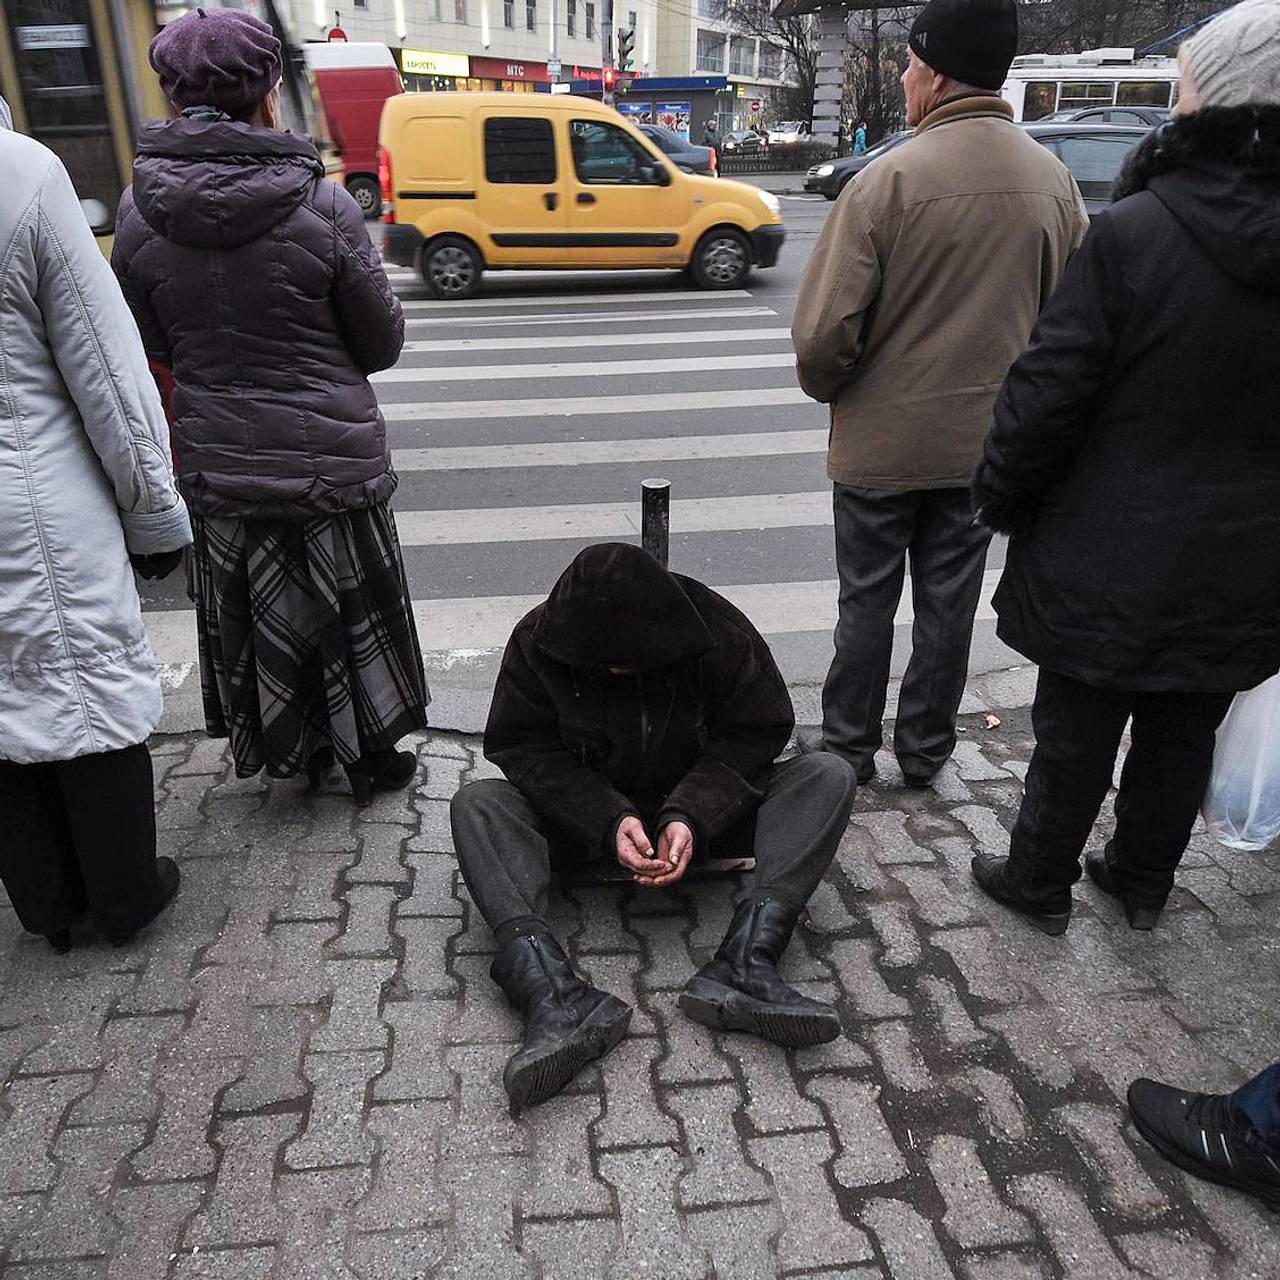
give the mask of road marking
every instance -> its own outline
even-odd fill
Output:
[[[400,366],[372,375],[370,379],[375,385],[562,378],[595,378],[603,376],[645,376],[662,373],[700,374],[713,371],[735,371],[790,367],[795,363],[794,353],[761,353],[757,355],[660,358],[656,359],[461,366]]]
[[[789,340],[791,331],[787,328],[762,328],[758,329],[727,329],[684,331],[676,335],[668,331],[577,335],[563,335],[555,340],[557,349],[585,347],[621,347],[683,344],[736,343]],[[548,340],[544,337],[503,337],[415,341],[404,344],[404,351],[410,353],[516,350],[546,350]]]
[[[589,322],[600,324],[612,324],[673,319],[687,319],[761,317],[776,316],[777,312],[769,307],[738,307],[730,308],[653,311],[641,309],[629,309],[618,313],[584,312],[549,312],[544,315],[536,315],[468,317],[451,316],[434,319],[406,319],[406,328],[436,328],[447,327],[452,330],[485,327],[568,325]]]
[[[713,293],[703,290],[677,290],[653,289],[646,292],[549,295],[545,293],[529,296],[478,297],[466,300],[406,300],[402,304],[406,311],[465,310],[506,307],[545,307],[559,298],[570,304],[608,304],[646,302],[662,304],[677,301],[697,300],[705,303],[714,298],[727,300],[751,298],[752,294],[746,290],[726,290]]]
[[[395,449],[393,457],[397,472],[472,470],[623,463],[751,457],[819,453],[826,450],[828,433],[825,429],[664,438]]]
[[[556,397],[391,403],[381,403],[381,409],[386,422],[420,422],[425,425],[475,419],[503,419],[597,415],[602,417],[627,413],[653,413],[675,411],[704,413],[744,408],[770,407],[811,403],[799,386],[765,388],[637,394],[608,396]]]

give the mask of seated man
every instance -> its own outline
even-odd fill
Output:
[[[581,861],[615,856],[640,885],[662,888],[681,880],[692,859],[716,850],[757,859],[736,894],[736,912],[716,957],[690,980],[679,1002],[686,1015],[711,1027],[751,1032],[788,1047],[836,1039],[841,1026],[832,1007],[805,997],[783,982],[776,969],[801,911],[833,856],[846,825],[856,785],[852,768],[836,755],[816,754],[774,765],[794,726],[789,695],[765,642],[736,607],[693,579],[669,573],[641,549],[624,544],[601,544],[581,552],[547,598],[518,624],[506,649],[485,734],[485,753],[510,779],[473,782],[454,797],[451,820],[460,866],[473,899],[497,936],[499,951],[490,972],[526,1020],[524,1044],[507,1065],[504,1084],[515,1109],[555,1095],[586,1063],[607,1053],[625,1034],[632,1008],[580,980],[546,922],[553,853]]]

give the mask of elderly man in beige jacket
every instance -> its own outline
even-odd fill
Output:
[[[895,616],[909,556],[914,610],[913,649],[901,691],[893,745],[907,785],[925,787],[952,753],[989,536],[972,518],[967,491],[1002,381],[1088,225],[1083,203],[1066,167],[1017,127],[999,91],[1017,47],[1017,17],[1013,0],[932,0],[915,20],[903,83],[915,138],[868,166],[849,184],[827,222],[802,280],[793,328],[799,379],[806,393],[831,407],[828,473],[834,484],[835,544],[840,583],[836,654],[824,687],[822,745],[852,763],[861,782],[870,781],[880,745]]]

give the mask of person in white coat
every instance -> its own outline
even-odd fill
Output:
[[[132,568],[152,578],[173,570],[191,539],[187,512],[174,484],[164,415],[134,320],[89,227],[65,168],[52,151],[8,128],[8,113],[0,100],[0,876],[22,926],[64,951],[71,945],[71,928],[87,910],[99,932],[120,945],[155,918],[177,892],[178,866],[156,855],[153,780],[146,740],[159,721],[163,705],[156,664],[143,624]]]

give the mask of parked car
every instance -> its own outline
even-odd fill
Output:
[[[803,184],[804,190],[823,194],[828,200],[835,200],[848,182],[869,163],[914,136],[914,130],[904,130],[887,136],[877,145],[861,155],[844,157],[815,165],[808,170]]]
[[[795,144],[808,140],[810,136],[810,127],[808,123],[799,121],[783,121],[768,130],[767,139],[768,146]]]
[[[1097,124],[1101,123],[1140,126],[1157,126],[1165,122],[1170,116],[1170,108],[1147,106],[1104,106],[1072,109],[1054,112],[1032,122],[1038,124],[1072,122]]]
[[[1095,216],[1109,205],[1116,179],[1128,154],[1150,130],[1149,126],[1138,127],[1087,123],[1039,121],[1023,126],[1036,141],[1050,150],[1067,166],[1080,189],[1091,217]]]
[[[739,130],[726,133],[722,139],[722,149],[727,154],[752,154],[760,152],[767,146],[767,138],[763,135],[754,130]]]
[[[686,174],[633,124],[597,100],[573,96],[477,92],[402,94],[387,100],[379,134],[384,223],[383,255],[394,263],[419,270],[431,295],[456,301],[476,294],[485,270],[667,268],[686,271],[696,285],[709,289],[739,288],[754,268],[775,266],[785,235],[778,197],[749,184]]]
[[[716,177],[718,165],[714,149],[693,144],[674,131],[662,126],[642,122],[636,126],[643,135],[656,145],[682,172]]]

